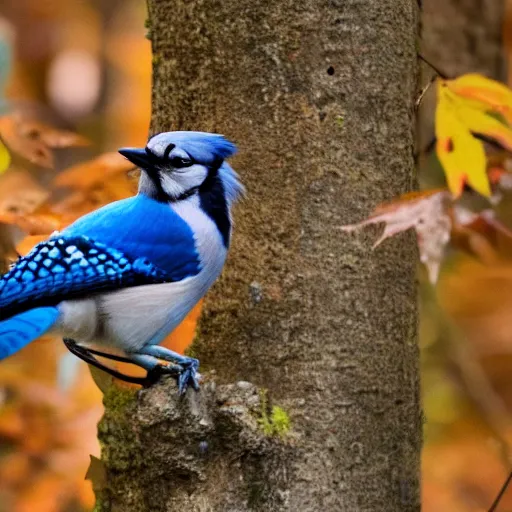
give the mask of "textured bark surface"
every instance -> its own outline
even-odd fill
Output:
[[[236,226],[231,252],[223,276],[208,295],[193,351],[205,369],[215,369],[216,390],[210,377],[200,394],[179,401],[169,380],[124,402],[107,397],[107,412],[100,428],[107,477],[99,509],[115,511],[247,511],[419,511],[419,461],[421,433],[415,268],[417,257],[413,235],[400,236],[371,251],[375,230],[347,236],[338,227],[364,218],[379,203],[415,188],[413,163],[416,78],[417,4],[415,0],[272,1],[234,0],[149,0],[149,29],[154,53],[153,132],[180,129],[222,132],[239,144],[240,154],[232,161],[248,189],[247,199],[235,209]],[[241,380],[269,389],[268,396],[291,416],[292,428],[283,439],[264,433],[257,419],[265,408],[259,391]]]

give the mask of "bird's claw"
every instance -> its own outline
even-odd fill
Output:
[[[102,352],[97,350],[80,346],[73,340],[64,338],[64,342],[69,350],[75,355],[89,364],[102,370],[116,378],[124,381],[141,385],[146,388],[156,383],[162,375],[169,375],[177,379],[178,386],[180,395],[184,394],[190,385],[197,392],[199,388],[200,375],[197,371],[199,367],[199,360],[184,356],[180,356],[176,357],[177,363],[168,362],[164,364],[157,364],[147,371],[146,377],[137,377],[121,373],[115,369],[103,364],[93,356],[98,355],[116,361],[135,364],[141,366],[139,363],[125,357]]]
[[[159,380],[162,375],[169,375],[174,377],[178,379],[183,371],[181,365],[170,363],[164,364],[159,364],[152,368],[151,370],[147,371],[146,379],[146,383],[145,387],[148,387],[154,384]]]
[[[199,391],[199,383],[200,375],[197,371],[199,367],[199,360],[192,358],[188,358],[187,362],[181,362],[180,365],[182,367],[182,371],[178,378],[178,386],[180,394],[184,394],[190,385],[195,391]]]
[[[190,385],[194,390],[199,391],[199,385],[200,375],[197,371],[199,367],[199,360],[192,358],[190,358],[177,364],[170,363],[164,364],[159,364],[147,373],[147,378],[148,386],[157,382],[162,375],[170,375],[176,378],[178,383],[179,395],[183,395]]]

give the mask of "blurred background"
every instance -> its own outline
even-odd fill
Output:
[[[135,193],[137,176],[115,152],[119,146],[144,146],[150,121],[151,49],[145,34],[145,3],[140,0],[0,0],[0,136],[13,160],[0,177],[0,271],[44,237],[91,210]],[[436,288],[427,283],[421,268],[421,332],[425,441],[423,460],[423,499],[425,511],[486,511],[512,467],[512,239],[506,228],[512,228],[512,199],[505,193],[498,212],[500,230],[478,218],[465,229],[455,233]],[[95,426],[102,413],[102,396],[86,365],[70,356],[60,340],[45,337],[0,364],[0,512],[76,512],[93,510],[94,500],[91,483],[85,479],[91,456],[100,456]],[[473,70],[507,82],[506,64],[512,53],[510,42],[512,31],[503,1],[445,1],[431,0],[424,2],[424,54],[450,77]],[[442,174],[431,149],[434,90],[427,94],[420,112],[418,154],[422,186],[433,187],[442,184]],[[198,307],[166,344],[181,351],[192,339]],[[512,510],[512,489],[498,510]],[[510,171],[509,155],[499,154],[499,165]],[[426,64],[422,70],[425,83],[433,73]],[[467,201],[475,210],[489,206]],[[0,148],[0,162],[6,157],[6,148]]]
[[[0,175],[0,268],[3,273],[16,255],[25,253],[37,242],[81,215],[106,203],[132,195],[136,190],[137,177],[116,150],[121,146],[145,146],[150,118],[151,54],[150,43],[145,37],[145,3],[141,1],[19,0],[0,2],[0,135],[13,159],[8,170]],[[75,512],[93,510],[94,498],[91,482],[85,479],[91,455],[100,456],[95,427],[102,413],[102,395],[85,364],[69,355],[60,340],[45,337],[0,364],[0,512]],[[181,350],[191,339],[195,323],[195,312],[169,341],[170,345]]]

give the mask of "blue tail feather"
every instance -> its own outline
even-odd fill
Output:
[[[58,318],[59,312],[56,307],[41,307],[24,312],[0,322],[0,360],[4,359],[22,348],[35,339],[43,334],[54,325]]]

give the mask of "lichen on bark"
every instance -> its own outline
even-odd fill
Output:
[[[164,380],[151,388],[136,392],[112,388],[105,397],[106,413],[99,426],[99,438],[102,445],[102,460],[106,476],[103,486],[98,493],[96,512],[114,511],[199,510],[239,510],[241,506],[257,507],[262,501],[277,511],[282,504],[277,485],[269,486],[269,481],[262,478],[283,457],[293,457],[293,435],[285,441],[283,436],[272,436],[262,430],[260,424],[262,405],[261,394],[254,385],[243,381],[230,385],[217,386],[213,380],[206,379],[200,393],[190,392],[184,397],[178,396],[176,384],[171,380]],[[272,480],[279,481],[277,473]],[[208,501],[204,500],[203,495],[208,495]]]

